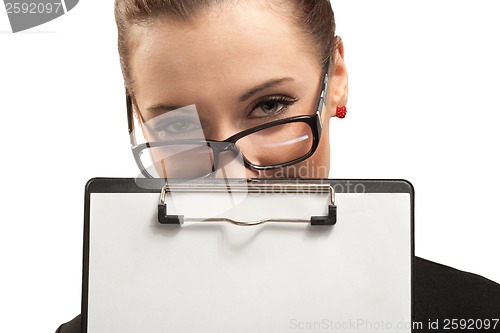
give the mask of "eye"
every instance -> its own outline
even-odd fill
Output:
[[[250,115],[253,118],[257,118],[273,116],[277,116],[285,113],[286,109],[291,105],[296,102],[296,99],[291,98],[286,96],[270,96],[258,102],[254,107]]]
[[[196,125],[191,122],[185,121],[178,121],[174,123],[167,126],[166,131],[174,133],[179,133],[186,132],[192,130],[197,127]]]
[[[186,139],[196,138],[200,136],[199,134],[203,132],[199,122],[195,122],[190,120],[182,120],[180,119],[175,121],[163,122],[155,125],[152,131],[155,137],[159,140],[165,140]]]

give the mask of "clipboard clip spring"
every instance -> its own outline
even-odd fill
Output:
[[[192,192],[197,191],[213,193],[227,192],[227,187],[211,184],[205,185],[187,186],[171,185],[165,184],[161,190],[158,206],[158,221],[160,224],[173,225],[182,225],[186,222],[227,222],[239,226],[254,226],[270,222],[297,223],[310,223],[311,226],[332,226],[336,224],[337,220],[337,207],[334,202],[334,192],[333,187],[329,184],[312,184],[317,193],[328,193],[330,197],[327,216],[313,216],[309,219],[283,219],[277,218],[263,219],[255,221],[239,221],[228,218],[216,217],[218,218],[185,218],[184,215],[169,215],[167,211],[166,197],[168,193],[173,191]],[[252,193],[263,193],[262,191],[271,191],[276,184],[264,183],[260,183],[255,180],[249,180],[248,186],[241,186],[241,191]],[[308,185],[301,184],[295,186],[295,191],[303,191]],[[230,187],[233,192],[238,191],[238,188],[233,185]]]

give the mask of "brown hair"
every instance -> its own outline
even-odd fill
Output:
[[[135,25],[145,25],[161,18],[170,18],[182,21],[189,21],[195,19],[196,15],[215,6],[220,6],[238,0],[115,0],[115,17],[118,30],[118,49],[120,57],[120,61],[126,87],[131,93],[132,85],[128,63],[130,45],[129,40],[129,29]],[[336,46],[334,14],[329,0],[273,0],[269,2],[274,4],[277,10],[285,10],[283,15],[290,18],[295,24],[313,43],[323,65],[330,61]]]

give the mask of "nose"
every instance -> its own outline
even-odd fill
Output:
[[[236,155],[233,151],[227,151],[219,153],[219,158],[218,169],[211,175],[215,178],[257,178],[259,174],[257,171],[247,168],[243,162],[243,158],[241,154]]]

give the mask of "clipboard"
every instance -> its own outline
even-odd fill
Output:
[[[411,184],[403,180],[269,180],[250,184],[251,191],[238,193],[236,189],[250,185],[242,180],[221,184],[220,180],[208,180],[204,188],[229,189],[218,198],[215,192],[200,190],[200,184],[173,183],[166,187],[162,179],[141,179],[95,178],[87,183],[85,195],[84,244],[82,300],[82,332],[92,333],[111,332],[287,332],[323,330],[371,332],[388,329],[395,332],[411,332],[412,304],[412,271],[414,252],[414,192]],[[216,207],[225,200],[235,207],[234,211],[217,211]],[[169,196],[168,187],[180,189],[177,199]],[[267,188],[273,191],[252,193],[256,188]],[[290,186],[302,189],[290,194]],[[203,210],[216,209],[203,217]],[[206,203],[209,197],[219,204]],[[170,216],[170,225],[161,219]],[[183,209],[182,202],[189,202]]]

